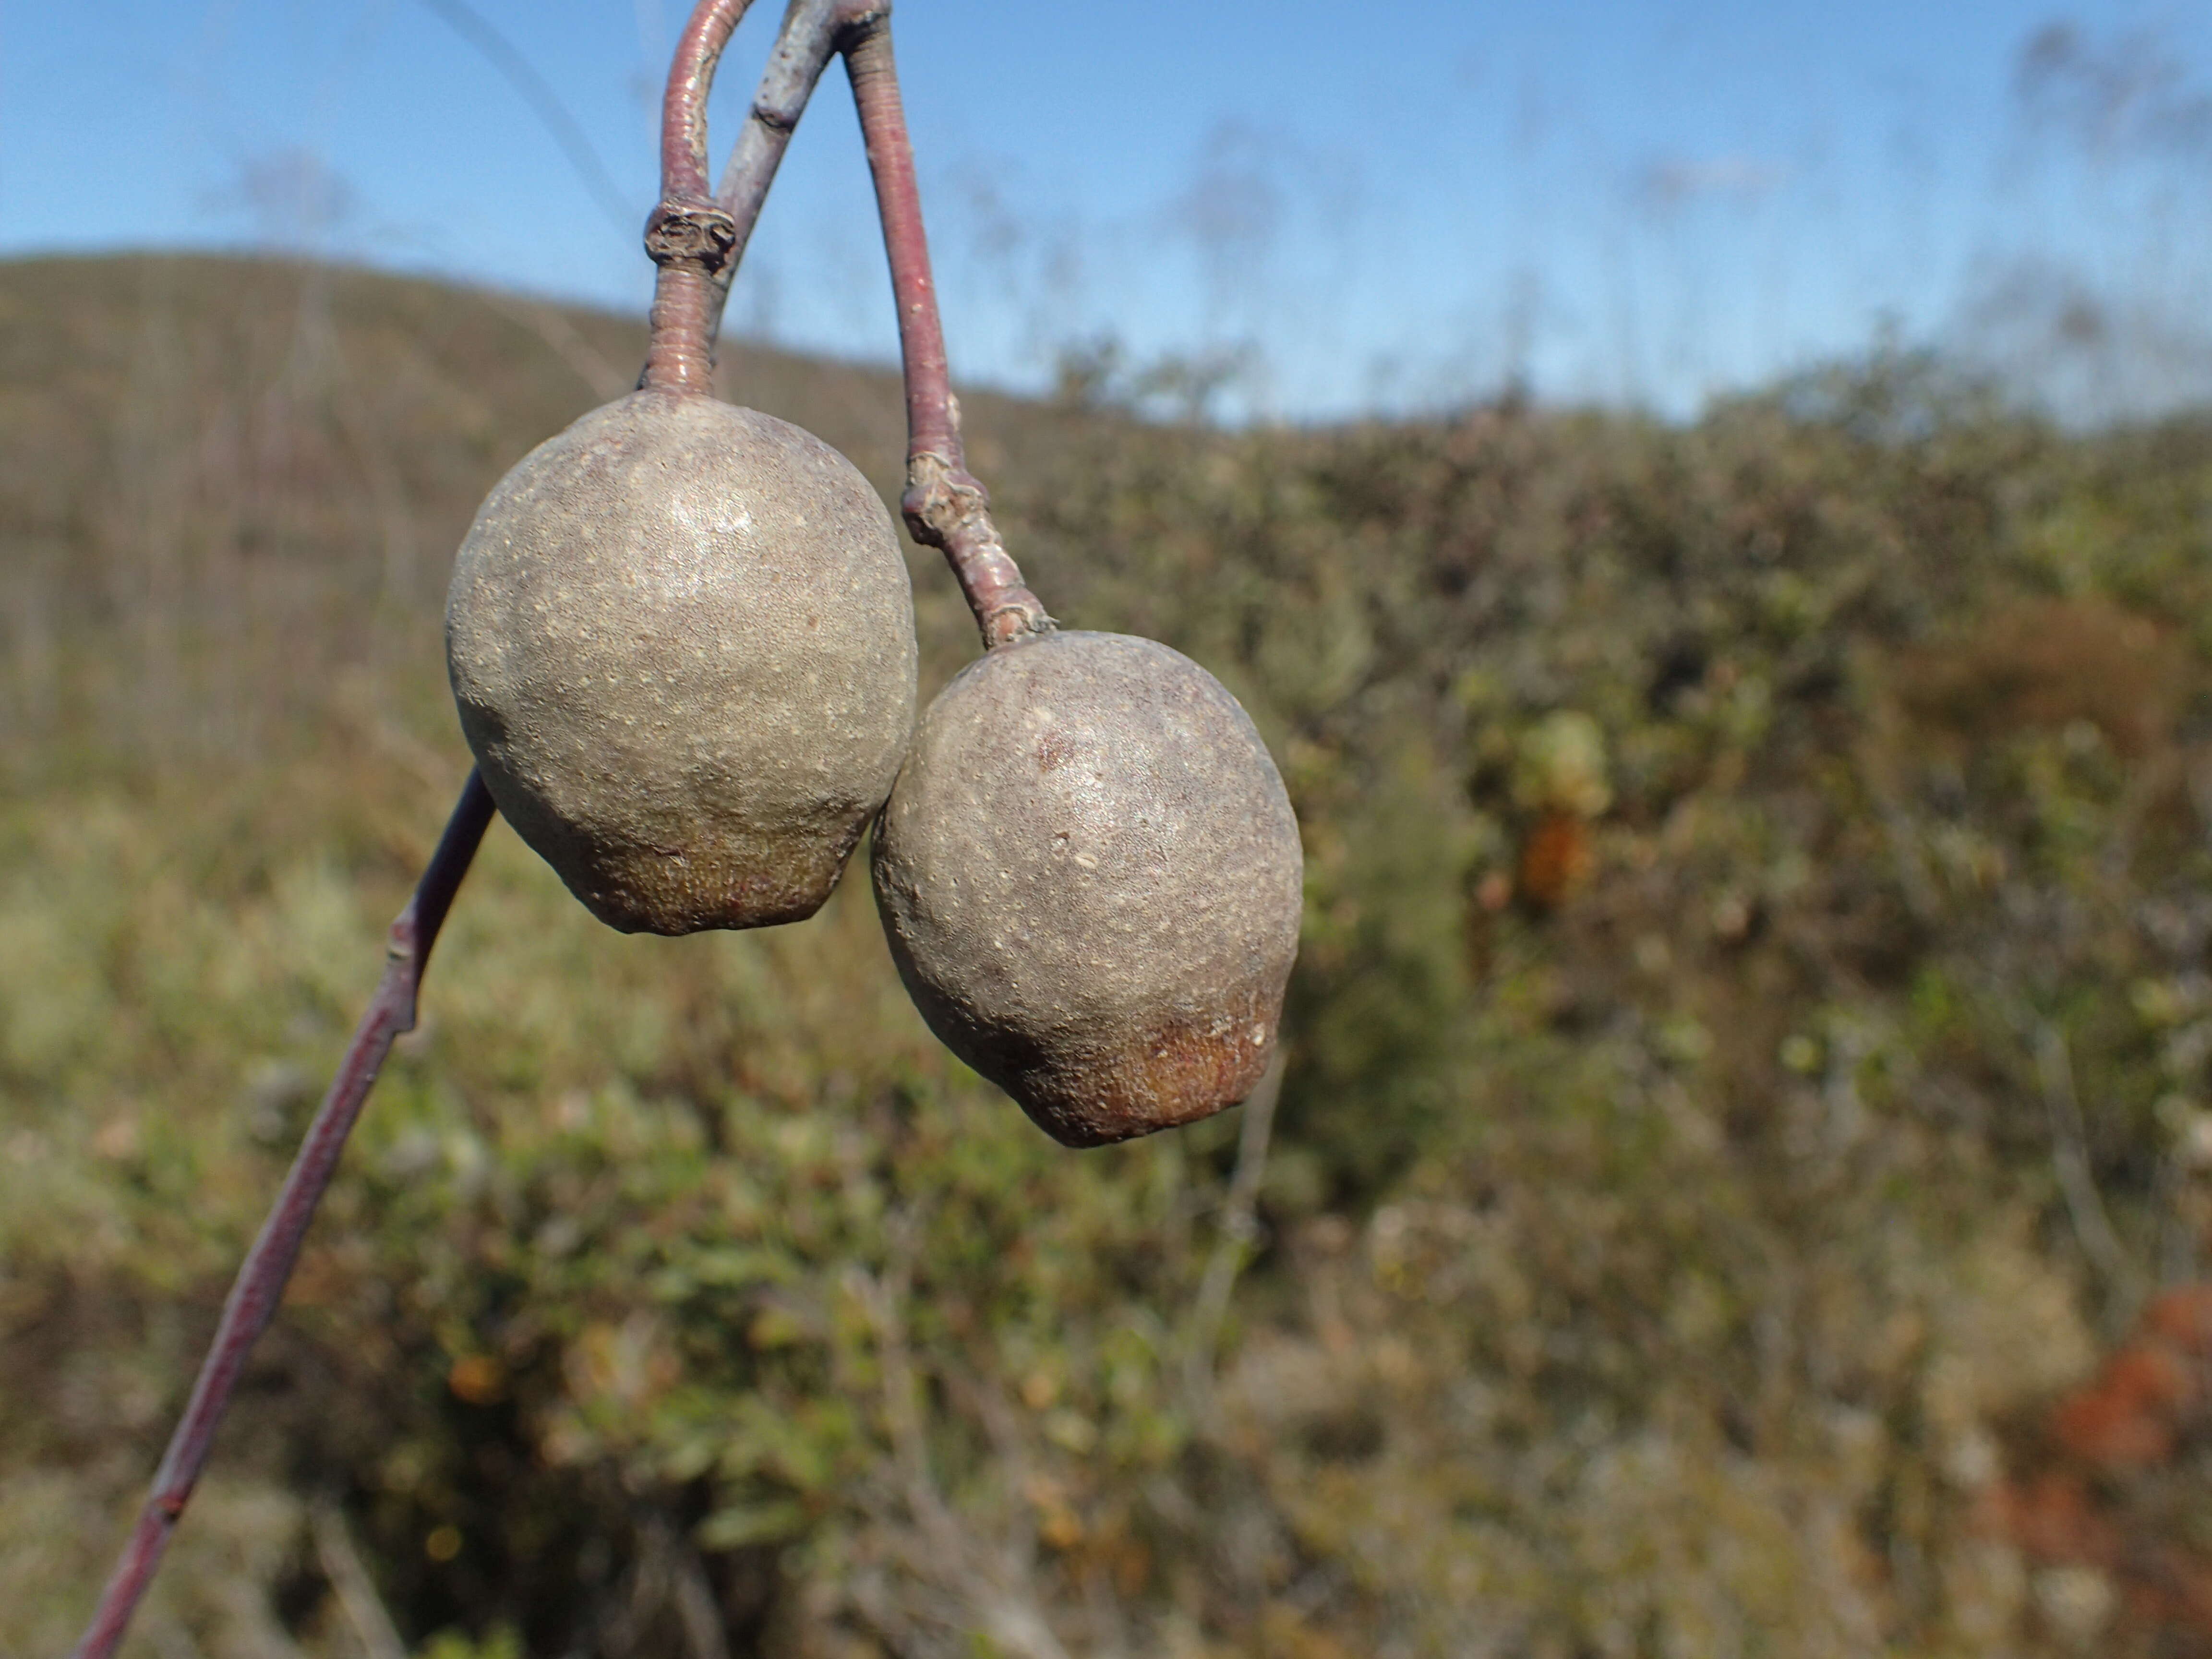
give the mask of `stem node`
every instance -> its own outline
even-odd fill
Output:
[[[975,618],[988,649],[1053,630],[1056,625],[1024,580],[989,514],[987,492],[965,468],[957,401],[952,393],[921,215],[913,156],[896,79],[886,5],[859,11],[840,37],[870,163],[898,311],[909,432],[908,471],[901,510],[915,540],[944,551]]]
[[[480,774],[472,770],[413,896],[387,934],[387,965],[266,1220],[238,1273],[182,1418],[173,1432],[150,1494],[76,1650],[75,1659],[111,1659],[205,1465],[216,1433],[257,1340],[274,1316],[322,1194],[334,1175],[341,1152],[396,1036],[413,1028],[421,975],[450,905],[495,810]]]
[[[738,241],[738,226],[731,215],[714,204],[664,200],[648,218],[644,235],[645,251],[658,266],[681,263],[696,264],[710,276],[717,274]]]

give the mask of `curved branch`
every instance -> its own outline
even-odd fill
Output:
[[[472,770],[413,896],[389,929],[386,969],[263,1227],[237,1274],[183,1417],[172,1437],[144,1507],[75,1654],[75,1659],[111,1659],[194,1488],[252,1348],[277,1310],[316,1206],[331,1179],[345,1142],[396,1036],[413,1029],[422,976],[442,923],[495,810],[479,774]]]
[[[720,57],[750,0],[700,0],[678,43],[664,94],[661,131],[661,199],[647,220],[645,247],[659,268],[651,314],[651,337],[641,386],[681,393],[705,393],[711,382],[713,336],[721,302],[718,280],[737,241],[734,224],[712,197],[708,174],[706,102]]]
[[[854,0],[791,0],[715,199],[732,225],[732,242],[714,279],[715,292],[707,331],[710,349],[716,336],[730,286],[792,136],[836,47],[837,34],[855,9]]]
[[[888,3],[871,7],[839,40],[855,100],[874,183],[898,313],[909,432],[908,479],[901,508],[915,540],[943,550],[977,621],[988,649],[1053,629],[1054,624],[1008,554],[988,510],[988,494],[966,467],[921,216],[914,161],[892,54]]]
[[[720,58],[751,0],[700,0],[677,44],[664,94],[661,133],[661,185],[664,202],[705,203],[712,199],[708,178],[706,104]]]
[[[837,35],[853,9],[852,0],[792,0],[722,179],[716,200],[738,230],[730,265],[741,257],[789,141],[835,49]]]
[[[791,0],[739,137],[724,173],[714,203],[729,222],[730,242],[712,276],[714,289],[706,325],[709,350],[716,339],[729,289],[788,145],[842,33],[876,12],[875,0]]]

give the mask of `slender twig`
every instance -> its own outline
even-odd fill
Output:
[[[708,177],[705,101],[720,56],[750,0],[700,0],[678,43],[664,95],[661,135],[661,199],[647,220],[644,246],[659,269],[650,319],[652,335],[641,386],[672,392],[706,393],[711,383],[713,331],[721,298],[717,283],[737,240],[734,222],[713,197]]]
[[[495,809],[479,773],[472,771],[413,896],[389,930],[386,969],[262,1230],[236,1277],[184,1415],[171,1439],[150,1495],[76,1653],[76,1659],[107,1659],[116,1650],[194,1488],[253,1344],[275,1316],[314,1212],[395,1037],[414,1028],[421,979],[441,927]],[[647,225],[647,247],[661,268],[644,385],[704,392],[722,290],[752,228],[790,136],[839,33],[871,13],[863,0],[793,0],[746,130],[724,179],[725,207],[708,192],[704,102],[718,58],[750,0],[701,0],[678,43],[665,98],[662,137],[663,200]]]
[[[757,90],[747,119],[726,168],[716,200],[740,228],[739,251],[758,216],[781,156],[836,47],[839,33],[872,9],[871,0],[791,0]]]
[[[356,1547],[339,1505],[328,1497],[319,1499],[310,1510],[311,1531],[319,1566],[329,1582],[367,1659],[407,1659],[407,1650]]]
[[[876,1326],[884,1420],[890,1433],[914,1533],[902,1542],[910,1566],[945,1593],[950,1601],[942,1622],[990,1639],[994,1649],[1030,1659],[1067,1659],[1066,1652],[1025,1585],[1028,1567],[1021,1551],[992,1551],[963,1525],[932,1474],[921,1408],[924,1389],[913,1360],[904,1313],[911,1291],[914,1265],[926,1218],[915,1207],[902,1206],[886,1219],[889,1259],[880,1277],[856,1267],[850,1280]],[[1012,1435],[994,1434],[1004,1454]]]
[[[710,383],[714,343],[728,287],[790,138],[833,49],[844,55],[867,148],[898,311],[909,429],[908,481],[901,507],[916,540],[944,550],[989,647],[1049,630],[1054,624],[1010,556],[988,510],[988,495],[966,466],[890,41],[889,0],[792,0],[718,196],[707,199],[705,99],[718,59],[748,0],[702,0],[679,45],[665,92],[662,133],[663,200],[649,222],[646,245],[660,268],[653,314],[653,344],[641,384],[664,390],[705,392]]]
[[[602,212],[626,235],[634,223],[635,205],[608,172],[578,122],[553,88],[513,43],[465,0],[420,0],[481,54],[526,102],[568,158]]]
[[[2053,1168],[2077,1238],[2087,1258],[2131,1303],[2140,1298],[2142,1277],[2118,1237],[2101,1199],[2090,1164],[2086,1133],[2067,1042],[2062,1030],[2051,1021],[2038,1021],[2033,1027],[2033,1058],[2051,1132]]]
[[[76,1659],[105,1659],[114,1652],[207,1461],[214,1437],[252,1346],[276,1310],[314,1210],[335,1170],[342,1148],[396,1036],[414,1028],[422,975],[448,908],[494,813],[493,802],[479,775],[473,769],[415,893],[389,929],[386,970],[264,1225],[236,1277],[182,1419],[172,1437],[147,1503],[76,1652]]]
[[[659,143],[663,198],[695,203],[711,201],[707,145],[707,100],[720,58],[737,25],[749,8],[751,0],[699,0],[678,42],[664,94]]]
[[[708,326],[711,344],[735,270],[744,252],[788,143],[835,49],[839,33],[870,9],[873,0],[791,0],[717,194],[717,204],[731,221],[733,242],[715,278],[715,300]]]
[[[944,550],[990,648],[1052,629],[1054,623],[1011,558],[988,511],[988,495],[966,467],[921,216],[913,157],[893,58],[888,3],[871,8],[844,30],[837,44],[846,61],[872,170],[898,313],[909,431],[908,477],[901,508],[915,540]]]
[[[664,97],[661,138],[662,200],[648,220],[645,246],[660,269],[652,316],[653,345],[641,385],[672,391],[706,392],[710,383],[714,346],[730,285],[788,143],[841,34],[874,12],[874,0],[791,0],[718,194],[709,195],[705,103],[721,53],[751,0],[702,0],[680,40]]]
[[[917,539],[945,550],[990,647],[1054,626],[1003,549],[981,487],[965,469],[888,33],[888,4],[863,0],[793,0],[719,198],[708,192],[704,100],[720,54],[750,0],[700,0],[678,43],[663,103],[661,200],[647,223],[646,248],[659,267],[648,356],[640,385],[671,392],[706,392],[723,295],[793,129],[833,46],[845,54],[868,148],[899,309],[909,419],[908,486],[902,506]],[[413,896],[389,930],[386,968],[263,1228],[236,1277],[185,1413],[172,1437],[149,1498],[76,1652],[76,1659],[111,1659],[188,1502],[254,1343],[275,1316],[317,1206],[395,1037],[414,1027],[422,976],[444,919],[495,809],[479,774],[473,769]]]
[[[1285,1068],[1285,1048],[1279,1045],[1261,1080],[1243,1105],[1237,1158],[1222,1206],[1216,1243],[1203,1274],[1194,1309],[1183,1358],[1185,1407],[1200,1421],[1212,1418],[1214,1371],[1221,1334],[1237,1278],[1252,1257],[1261,1234],[1255,1212],[1267,1164],[1273,1119]]]

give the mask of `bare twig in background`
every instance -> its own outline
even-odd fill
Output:
[[[1285,1046],[1279,1042],[1259,1085],[1243,1106],[1237,1156],[1221,1207],[1217,1240],[1205,1269],[1193,1310],[1183,1358],[1185,1407],[1201,1423],[1212,1415],[1214,1369],[1220,1336],[1237,1279],[1253,1255],[1260,1235],[1255,1209],[1264,1176],[1274,1115],[1285,1068]]]
[[[2140,1298],[2142,1277],[2117,1237],[2100,1195],[2087,1156],[2085,1132],[2065,1036],[2053,1022],[2039,1021],[2033,1038],[2036,1071],[2051,1127],[2053,1165],[2076,1236],[2086,1255],[2112,1286],[2133,1301]]]
[[[313,348],[327,365],[331,408],[344,436],[355,452],[381,524],[384,547],[384,596],[388,602],[411,595],[418,562],[419,540],[406,491],[378,430],[378,425],[344,357],[330,317],[327,291],[316,293],[313,313]],[[307,321],[303,295],[303,325]]]
[[[477,49],[524,99],[576,170],[599,209],[624,236],[632,234],[636,210],[599,158],[584,131],[556,94],[510,41],[464,0],[420,0]]]
[[[317,1560],[368,1659],[407,1659],[407,1650],[359,1554],[340,1507],[328,1498],[315,1502],[309,1513]]]
[[[599,351],[556,307],[510,297],[485,289],[477,295],[490,310],[532,331],[602,401],[611,401],[633,388],[636,375]]]
[[[908,1608],[908,1613],[969,1633],[981,1633],[1000,1650],[1025,1659],[1067,1659],[1066,1653],[1026,1584],[1030,1561],[1022,1547],[994,1551],[964,1528],[938,1487],[930,1470],[921,1401],[921,1391],[907,1340],[904,1308],[910,1291],[914,1257],[921,1229],[921,1218],[910,1210],[892,1218],[886,1229],[892,1252],[880,1277],[856,1272],[853,1281],[875,1326],[881,1364],[884,1411],[899,1474],[900,1496],[908,1520],[902,1525],[879,1504],[877,1516],[892,1545],[926,1592]]]
[[[727,1636],[714,1591],[697,1550],[686,1540],[676,1538],[672,1533],[669,1544],[673,1556],[673,1596],[684,1635],[687,1659],[730,1659]]]
[[[628,1577],[624,1605],[600,1626],[595,1648],[612,1659],[642,1652],[657,1654],[652,1639],[665,1632],[659,1617],[672,1609],[681,1634],[683,1659],[729,1659],[727,1634],[698,1552],[665,1518],[654,1515],[641,1524],[635,1556]]]

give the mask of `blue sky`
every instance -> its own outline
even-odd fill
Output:
[[[1733,0],[1224,4],[1125,0],[1108,9],[1036,0],[905,0],[896,27],[958,373],[1018,386],[1042,385],[1061,353],[1114,339],[1136,368],[1168,357],[1237,363],[1228,410],[1304,416],[1448,404],[1521,380],[1547,398],[1640,402],[1671,410],[1888,337],[1942,340],[2008,359],[2066,400],[2124,407],[2212,392],[2212,357],[2195,320],[2211,283],[2212,12],[2202,4],[1868,3],[1851,9]],[[653,196],[652,122],[679,0],[465,0],[550,86],[605,175],[595,186],[500,71],[426,0],[126,0],[102,7],[0,0],[0,252],[275,243],[629,308],[650,285],[635,230]],[[891,318],[848,99],[835,70],[794,145],[732,307],[732,326],[848,356],[888,356]],[[781,8],[761,0],[723,75],[717,148],[727,143]]]

